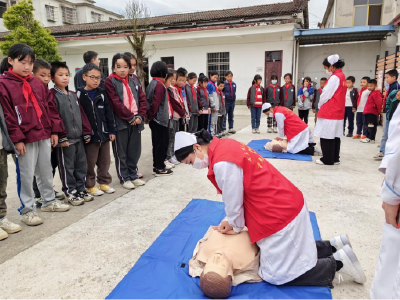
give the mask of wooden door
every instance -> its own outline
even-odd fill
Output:
[[[278,76],[278,85],[281,86],[282,74],[282,51],[267,51],[265,57],[265,62],[264,87],[268,87],[271,83],[271,76],[274,74]]]

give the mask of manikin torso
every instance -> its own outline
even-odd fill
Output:
[[[288,141],[285,139],[281,140],[283,141],[278,141],[275,139],[270,142],[269,142],[263,147],[267,150],[272,151],[272,147],[275,145],[279,145],[284,149],[283,152],[287,152]]]

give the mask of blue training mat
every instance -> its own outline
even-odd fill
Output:
[[[118,285],[114,289],[106,299],[207,299],[200,289],[200,278],[192,278],[188,271],[188,262],[192,257],[195,246],[207,231],[210,225],[218,225],[225,216],[225,207],[222,202],[194,199],[187,206],[168,226],[144,254],[140,258],[134,266]],[[259,283],[246,283],[232,288],[231,299],[286,299],[290,298],[303,299],[332,299],[330,287],[296,287],[274,286],[264,282]],[[315,213],[310,214],[315,239],[320,241],[320,235]]]
[[[270,151],[266,150],[264,147],[265,144],[271,141],[271,140],[266,139],[264,140],[253,140],[247,145],[258,153],[264,158],[286,159],[292,160],[313,162],[312,161],[312,157],[311,155],[301,154],[281,153],[277,153]]]

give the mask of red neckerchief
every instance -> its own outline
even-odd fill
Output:
[[[11,74],[22,81],[23,83],[23,94],[26,101],[26,112],[28,109],[29,103],[29,99],[32,101],[36,114],[40,122],[40,120],[42,115],[42,111],[32,90],[32,86],[28,83],[27,79],[33,77],[32,73],[25,77],[22,77],[12,71],[12,67],[10,67],[8,71]]]
[[[220,93],[217,86],[216,87],[216,83],[215,83],[210,80],[209,79],[209,83],[213,84],[215,86],[217,95],[219,96]]]
[[[193,103],[194,101],[195,103],[195,99],[196,95],[195,90],[193,85],[189,84],[191,88],[192,92]]]
[[[285,98],[285,101],[287,101],[288,96],[289,92],[289,88],[293,85],[292,84],[286,85],[285,83],[285,86],[287,90]]]
[[[231,96],[233,99],[233,85],[232,87],[233,81],[228,81],[228,82],[230,86]]]
[[[362,93],[366,90],[368,89],[366,88],[362,88],[360,91],[357,102],[357,108],[361,100]]]
[[[271,83],[270,86],[271,87],[273,88],[273,95],[274,101],[276,98],[276,89],[278,86],[279,85],[275,85],[275,88]]]
[[[184,102],[183,99],[182,88],[176,85],[174,87],[176,88],[179,94],[180,98],[181,99],[178,99],[182,107],[185,108]]]
[[[126,89],[128,95],[129,105],[129,110],[131,110],[131,108],[133,100],[133,95],[131,89],[129,85],[129,76],[125,77],[124,79],[114,73],[113,73],[108,76],[118,79],[122,82]]]
[[[312,87],[311,86],[310,84],[307,88],[307,91],[310,91],[308,90]],[[303,101],[304,101],[306,97],[304,96],[304,92],[302,96]],[[304,87],[303,85],[302,90]]]

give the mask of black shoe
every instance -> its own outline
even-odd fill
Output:
[[[350,133],[350,132],[345,136],[348,137],[353,137],[353,133]]]
[[[164,169],[162,170],[155,170],[155,176],[157,177],[168,176],[173,174],[173,171],[172,170]]]

